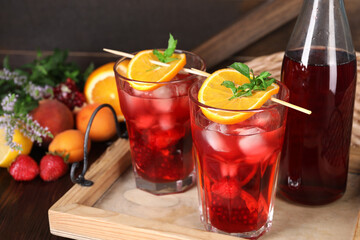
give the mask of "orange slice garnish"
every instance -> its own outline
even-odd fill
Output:
[[[141,82],[129,81],[133,88],[143,91],[148,91],[153,90],[161,86],[153,82],[165,82],[169,81],[176,76],[177,73],[185,66],[186,62],[186,55],[174,53],[171,57],[177,59],[173,61],[168,63],[169,66],[161,66],[151,63],[150,60],[159,61],[157,57],[153,54],[153,50],[145,50],[136,54],[129,62],[127,74],[127,78]],[[148,82],[150,83],[140,83],[142,82]]]
[[[219,109],[212,109],[203,107],[201,108],[203,113],[208,119],[221,124],[234,124],[245,120],[252,116],[254,113],[234,111],[225,111],[220,109],[231,110],[248,110],[260,108],[271,96],[278,93],[279,89],[279,85],[273,84],[268,87],[266,91],[257,91],[253,92],[252,96],[236,98],[229,100],[233,95],[232,90],[222,85],[223,81],[233,81],[237,87],[245,83],[250,83],[249,79],[234,69],[228,68],[230,69],[222,69],[215,72],[206,79],[202,85],[198,93],[198,101],[201,103],[211,107],[217,108]]]
[[[84,94],[88,103],[90,104],[97,103],[102,104],[106,103],[111,105],[114,109],[117,115],[118,120],[124,120],[124,117],[121,111],[120,106],[119,98],[117,89],[115,77],[113,68],[115,63],[111,62],[101,66],[93,71],[89,76],[85,83],[84,90]],[[126,60],[122,62],[121,71],[126,71],[127,65],[130,60]]]

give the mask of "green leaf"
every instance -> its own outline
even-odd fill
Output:
[[[40,59],[42,57],[42,53],[41,50],[37,50],[37,59]]]
[[[45,75],[47,75],[48,72],[47,71],[45,67],[41,65],[37,65],[36,68],[36,70],[40,72]]]
[[[245,76],[249,79],[250,79],[250,71],[249,67],[245,64],[238,62],[234,62],[236,63],[233,63],[230,67],[236,70]]]
[[[90,63],[90,64],[85,70],[83,74],[84,81],[85,80],[90,76],[88,75],[92,74],[90,73],[94,71],[95,66],[93,62]]]
[[[165,62],[166,61],[165,56],[156,49],[154,49],[153,52],[153,54],[157,57],[160,62]]]
[[[251,96],[252,95],[254,91],[266,91],[266,90],[271,84],[275,82],[274,78],[268,79],[271,75],[270,73],[266,71],[262,72],[259,76],[255,76],[255,75],[252,69],[251,69],[245,64],[238,62],[236,62],[229,66],[234,69],[248,78],[250,82],[249,83],[245,83],[240,86],[236,87],[234,83],[231,81],[223,81],[222,85],[231,89],[233,93],[233,96],[228,100],[231,100],[235,98]]]
[[[5,56],[5,58],[3,60],[3,68],[10,70],[9,57],[10,56]]]
[[[239,90],[242,90],[253,89],[254,85],[255,84],[250,83],[246,83],[238,87]]]
[[[232,81],[223,81],[221,84],[221,85],[231,89],[233,93],[233,94],[237,94],[236,93],[238,90],[235,85]]]
[[[168,58],[172,56],[176,48],[177,44],[177,39],[176,41],[172,35],[171,33],[168,41],[168,47],[165,51],[164,54],[165,58]]]
[[[164,53],[161,53],[156,49],[153,50],[153,54],[157,57],[160,62],[167,63],[171,62],[178,59],[179,58],[171,58],[176,48],[177,43],[177,39],[176,41],[170,33],[170,36],[168,42],[168,46]]]
[[[268,72],[267,71],[260,73],[261,74],[257,77],[264,79],[268,78],[268,77],[272,75]]]

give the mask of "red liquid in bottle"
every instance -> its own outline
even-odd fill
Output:
[[[302,49],[287,52],[284,58],[282,70],[282,80],[290,90],[290,103],[312,110],[312,115],[307,115],[289,108],[284,144],[280,166],[279,191],[288,198],[296,202],[313,205],[329,203],[341,197],[345,191],[346,187],[350,141],[356,81],[356,56],[343,51],[336,51],[336,64],[332,65],[320,64],[329,57],[324,48],[315,48],[310,50],[312,55],[306,67],[301,63]]]

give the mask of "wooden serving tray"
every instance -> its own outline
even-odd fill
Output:
[[[92,165],[87,173],[86,178],[95,182],[92,187],[83,187],[76,185],[69,190],[63,197],[50,208],[49,213],[50,230],[53,234],[70,238],[81,239],[160,240],[223,240],[240,239],[234,237],[205,231],[199,219],[197,193],[195,187],[184,193],[157,197],[136,189],[132,173],[129,167],[131,163],[128,140],[119,139]],[[353,143],[360,142],[360,54],[357,52],[358,68],[358,78],[355,108],[353,127],[353,136],[350,158],[348,187],[345,196],[334,203],[318,207],[299,206],[285,201],[279,198],[276,199],[273,225],[271,231],[260,238],[265,240],[278,239],[353,239],[360,240],[360,146]],[[275,78],[280,79],[281,64],[284,53],[280,52],[271,55],[259,57],[247,63],[256,73],[265,69],[273,74]]]
[[[128,141],[123,139],[117,139],[97,161],[92,164],[86,175],[87,179],[94,181],[94,185],[90,187],[83,187],[75,185],[59,200],[49,209],[49,216],[50,230],[52,234],[75,239],[103,239],[136,240],[140,239],[153,240],[235,240],[240,238],[205,231],[199,219],[197,193],[195,187],[184,193],[161,196],[155,196],[142,191],[135,188],[132,171],[129,167],[131,163],[130,158]],[[340,200],[328,205],[317,207],[311,207],[296,205],[287,202],[279,198],[276,198],[273,228],[261,238],[265,240],[278,239],[352,239],[360,240],[360,174],[349,174],[348,187],[346,193]]]

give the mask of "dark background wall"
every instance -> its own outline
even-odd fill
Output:
[[[166,47],[169,32],[179,40],[178,49],[191,50],[198,46],[209,38],[230,25],[244,15],[267,1],[265,0],[127,0],[0,0],[0,59],[9,54],[12,66],[18,66],[33,59],[37,50],[51,51],[55,48],[68,49],[71,53],[71,57],[83,65],[92,60],[97,65],[117,58],[102,52],[103,47],[130,52],[143,49]],[[260,48],[261,54],[284,50],[295,22],[294,20],[276,30],[269,36],[257,41],[235,55],[248,59],[257,56]],[[358,26],[360,22],[360,0],[345,0],[350,24],[352,29],[355,47],[360,50],[360,30]]]
[[[103,47],[131,52],[143,49],[166,47],[170,32],[179,40],[178,49],[191,50],[213,35],[232,23],[242,15],[241,1],[237,0],[160,0],[47,0],[0,0],[0,47],[1,53],[9,53],[11,58],[15,59],[15,64],[19,64],[28,59],[19,58],[19,54],[34,57],[34,50],[40,49],[44,51],[50,51],[55,48],[68,49],[72,52],[82,52],[84,56],[88,53],[92,57],[101,55]]]

